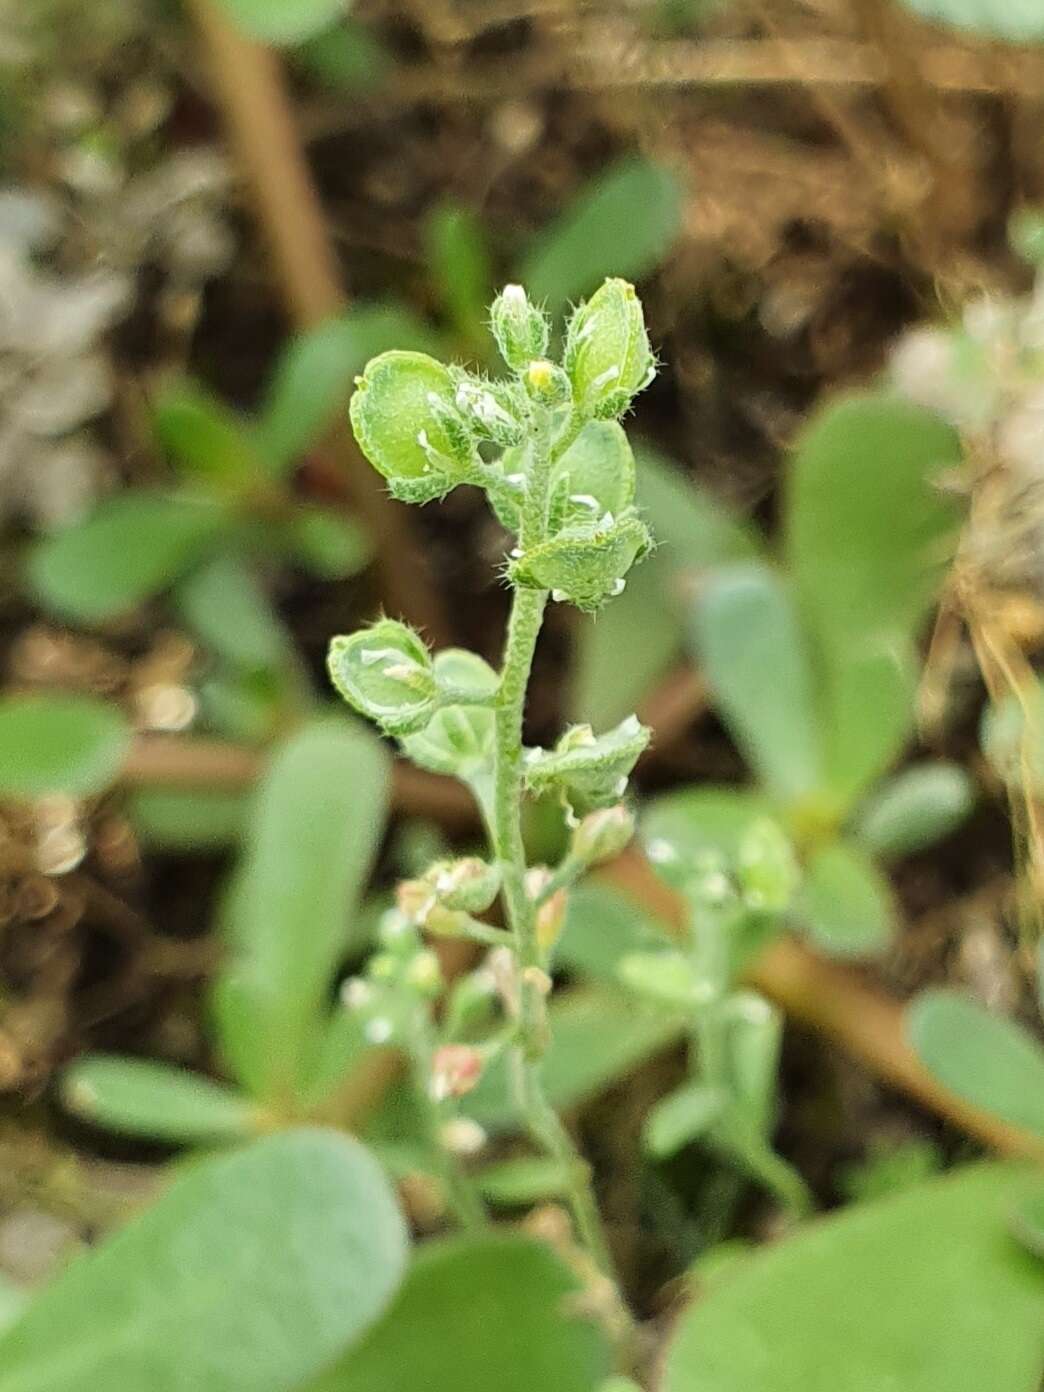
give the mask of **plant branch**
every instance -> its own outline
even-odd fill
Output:
[[[787,1015],[831,1039],[885,1083],[908,1096],[994,1150],[1005,1154],[1044,1157],[1044,1147],[1035,1136],[1003,1123],[989,1113],[971,1106],[934,1080],[906,1040],[902,1004],[859,978],[855,972],[825,959],[792,938],[783,938],[766,948],[747,972],[749,983],[784,1010]],[[683,899],[662,882],[639,851],[632,848],[600,874],[680,934],[686,910]]]

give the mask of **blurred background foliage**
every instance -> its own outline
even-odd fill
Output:
[[[672,898],[637,854],[574,895],[561,943],[548,1088],[588,1144],[629,1292],[644,1314],[662,1315],[662,1284],[728,1240],[771,1237],[785,1213],[910,1190],[972,1149],[958,1112],[916,1082],[894,1001],[917,996],[909,1032],[923,1062],[955,1093],[1023,1132],[1044,1135],[1035,945],[1044,871],[1035,664],[1044,643],[1040,302],[1044,31],[1035,0],[356,0],[0,2],[0,663],[0,1272],[33,1283],[139,1199],[147,1163],[186,1142],[213,1145],[305,1120],[352,1124],[401,1183],[415,1231],[442,1229],[447,1181],[416,1086],[390,1084],[385,1043],[431,1065],[430,1001],[402,957],[394,1040],[373,1038],[336,1001],[339,980],[364,965],[394,880],[475,839],[472,807],[457,784],[404,766],[330,706],[322,662],[327,640],[385,609],[495,661],[505,613],[504,531],[469,489],[409,519],[365,476],[343,424],[353,378],[377,352],[404,347],[493,366],[486,310],[496,287],[517,279],[559,319],[610,274],[638,283],[663,372],[634,415],[639,503],[660,547],[597,618],[555,606],[538,657],[528,717],[536,738],[579,718],[605,730],[636,708],[656,736],[638,771],[645,851],[681,897]],[[738,1075],[707,1078],[691,1033],[678,927],[715,872],[744,897],[744,950],[722,966],[715,1002]],[[812,1238],[737,1279],[677,1343],[664,1386],[741,1388],[765,1375],[740,1361],[714,1382],[699,1360],[750,1302],[773,1311],[766,1336],[799,1344],[800,1318],[773,1294],[800,1285]],[[458,1117],[494,1139],[474,1164],[481,1191],[504,1212],[557,1196],[562,1180],[517,1147],[504,1078],[492,1067]],[[972,1176],[909,1222],[907,1248],[987,1252]],[[490,994],[477,963],[444,952],[445,1040],[467,1039]],[[752,911],[744,848],[768,823],[784,888],[770,914]],[[938,1386],[1016,1386],[1022,1368],[979,1367],[958,1338]],[[413,1270],[396,1309],[423,1325],[436,1269],[461,1260],[450,1244]],[[536,802],[528,823],[533,859],[555,860],[566,840],[560,808]],[[341,1387],[378,1387],[389,1348],[378,1324]],[[544,1329],[593,1380],[606,1360],[582,1333]],[[874,1292],[901,1237],[886,1231],[857,1247]],[[792,930],[806,945],[797,989],[770,948]],[[1023,1312],[1035,1308],[1003,1261],[990,1299]],[[855,981],[849,1027],[824,1001]],[[493,1246],[483,1258],[511,1295],[509,1257]],[[814,975],[837,958],[859,959],[859,977]],[[536,1291],[560,1280],[529,1247]]]

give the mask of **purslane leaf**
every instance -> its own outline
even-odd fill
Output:
[[[424,1245],[385,1319],[331,1371],[307,1392],[389,1392],[395,1388],[423,1388],[425,1392],[477,1392],[495,1382],[498,1392],[587,1392],[610,1368],[606,1340],[594,1321],[584,1317],[575,1303],[580,1290],[576,1278],[547,1246],[517,1234],[500,1233],[479,1237],[462,1237]]]
[[[142,1059],[90,1054],[77,1061],[63,1076],[62,1095],[69,1110],[90,1121],[127,1134],[201,1145],[246,1138],[257,1132],[260,1118],[254,1104],[230,1088],[183,1069]]]
[[[314,1376],[380,1316],[399,1283],[406,1261],[406,1229],[390,1187],[373,1157],[355,1141],[332,1132],[296,1130],[188,1166],[150,1209],[94,1250],[82,1255],[42,1292],[0,1340],[0,1392],[84,1392],[88,1388],[146,1388],[166,1392],[285,1392]]]
[[[696,653],[732,733],[768,791],[789,802],[817,790],[822,774],[822,754],[815,688],[804,633],[784,581],[768,566],[752,563],[722,569],[709,578],[696,599],[691,623]]]
[[[215,995],[225,1036],[244,1084],[268,1097],[292,1094],[326,1015],[324,1005],[334,968],[350,944],[351,916],[383,831],[389,760],[375,737],[342,721],[318,720],[302,728],[276,754],[260,786],[247,830],[244,856],[229,891],[224,926],[232,953]],[[249,1057],[244,1077],[244,1050]]]
[[[1016,1167],[982,1164],[885,1199],[856,1205],[752,1256],[716,1284],[680,1319],[667,1363],[662,1392],[850,1392],[878,1392],[888,1386],[914,1392],[1025,1392],[1038,1383],[1041,1369],[1040,1314],[1044,1297],[1044,1268],[1018,1249],[1006,1230],[1009,1213],[1034,1178]]]
[[[1018,1025],[988,1010],[960,992],[940,989],[926,992],[913,1003],[908,1012],[907,1027],[912,1044],[928,1069],[947,1087],[973,1105],[992,1112],[1011,1124],[1044,1137],[1044,1048]]]
[[[158,493],[130,491],[105,501],[84,521],[39,542],[30,553],[27,570],[28,584],[44,605],[62,617],[95,624],[119,616],[170,585],[186,572],[200,557],[227,522],[224,508],[217,500],[177,498]]]
[[[31,798],[59,792],[80,796],[99,792],[116,779],[130,743],[130,728],[117,706],[86,695],[42,694],[6,697],[0,701],[0,795]]]

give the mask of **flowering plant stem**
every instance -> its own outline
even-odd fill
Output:
[[[591,1184],[590,1169],[545,1094],[542,1077],[543,1061],[549,1041],[543,954],[537,931],[537,905],[525,885],[526,857],[521,824],[523,785],[523,727],[525,698],[536,645],[548,598],[547,590],[518,589],[514,592],[495,710],[495,747],[492,840],[503,878],[504,899],[519,976],[518,1041],[513,1050],[513,1075],[518,1106],[534,1141],[559,1163],[578,1237],[603,1275],[614,1280],[612,1261]],[[523,549],[540,543],[546,535],[549,485],[553,459],[547,410],[535,405],[527,495],[523,509],[520,541]]]

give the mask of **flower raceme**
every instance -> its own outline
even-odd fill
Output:
[[[442,363],[422,353],[391,351],[372,360],[359,380],[350,407],[353,428],[363,452],[401,500],[429,502],[465,482],[484,489],[503,524],[521,538],[523,518],[536,518],[539,535],[528,535],[512,553],[506,576],[513,585],[551,591],[554,598],[594,610],[622,589],[627,570],[651,549],[651,537],[634,507],[634,462],[626,437],[615,421],[654,376],[655,363],[635,289],[622,280],[609,280],[570,318],[562,365],[546,358],[551,329],[545,315],[518,286],[507,286],[491,307],[491,327],[512,376],[499,382]],[[534,439],[538,436],[548,445],[552,470],[549,494],[538,518],[532,503],[536,489]]]
[[[350,403],[351,421],[361,449],[400,500],[430,502],[463,483],[482,488],[503,527],[514,536],[503,574],[514,592],[501,671],[462,649],[431,654],[418,632],[388,617],[330,644],[329,672],[345,701],[399,741],[404,753],[423,768],[457,777],[471,788],[489,834],[491,857],[438,861],[421,876],[402,882],[382,937],[383,949],[346,997],[371,1042],[399,1042],[412,1049],[432,1105],[445,1110],[477,1082],[484,1058],[511,1049],[519,1109],[534,1141],[569,1179],[568,1200],[578,1235],[605,1276],[613,1266],[586,1171],[543,1091],[541,1064],[551,1034],[547,1006],[553,954],[566,918],[569,889],[591,866],[620,853],[634,832],[625,801],[629,775],[651,736],[633,715],[600,736],[585,724],[569,728],[551,751],[523,747],[525,692],[548,599],[593,611],[623,590],[629,569],[650,550],[653,541],[635,506],[635,461],[619,419],[656,371],[641,307],[632,285],[613,278],[576,309],[567,327],[562,362],[550,360],[550,321],[519,286],[508,286],[491,306],[491,328],[509,375],[493,380],[414,352],[387,352],[368,363]],[[424,1015],[430,992],[438,989],[437,963],[420,935],[467,939],[492,951],[487,959],[503,1022],[485,993],[467,1005],[455,992],[438,1027]],[[573,835],[558,866],[527,866],[520,814],[525,795],[557,795]],[[500,897],[502,925],[482,919]],[[493,1031],[473,1048],[471,1035],[483,1027]]]

